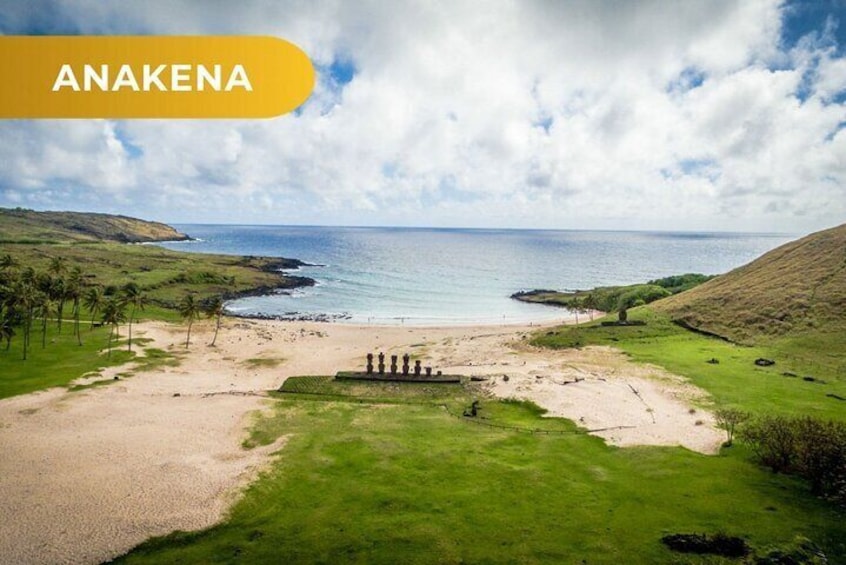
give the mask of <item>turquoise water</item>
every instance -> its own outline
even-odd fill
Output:
[[[537,288],[580,290],[597,286],[635,283],[670,275],[692,272],[715,274],[727,272],[796,237],[782,234],[752,234],[460,229],[183,225],[176,227],[201,241],[168,243],[163,246],[186,251],[287,257],[321,265],[299,269],[296,273],[316,279],[318,285],[284,294],[240,299],[227,304],[233,313],[261,314],[291,318],[325,316],[361,323],[424,325],[440,324],[507,323],[567,319],[567,310],[521,303],[508,297],[515,291]]]

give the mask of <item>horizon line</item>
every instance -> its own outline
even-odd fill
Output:
[[[301,224],[243,223],[180,221],[167,222],[167,224],[187,226],[217,226],[240,227],[278,227],[313,228],[370,229],[441,230],[481,231],[522,231],[543,232],[547,231],[566,232],[598,232],[621,233],[671,233],[745,235],[800,236],[806,232],[751,231],[729,230],[660,229],[633,228],[627,229],[597,228],[550,228],[494,227],[443,226],[383,225],[317,224],[305,223]],[[810,233],[830,229],[830,227],[815,229]]]

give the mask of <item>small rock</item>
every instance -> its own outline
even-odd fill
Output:
[[[775,361],[770,359],[762,358],[758,358],[754,361],[755,365],[763,367],[767,366],[771,366],[775,364]]]

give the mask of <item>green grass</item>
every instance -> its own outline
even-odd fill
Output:
[[[251,358],[244,361],[247,366],[251,368],[273,368],[278,366],[286,360],[283,358]]]
[[[714,458],[675,448],[613,448],[594,437],[578,434],[533,434],[474,425],[453,416],[434,402],[375,404],[350,401],[317,401],[287,396],[275,403],[272,414],[256,421],[251,444],[265,444],[282,435],[289,439],[270,470],[251,486],[223,524],[202,532],[173,534],[149,541],[118,562],[123,563],[608,563],[731,563],[725,560],[681,556],[670,552],[659,541],[664,533],[722,531],[742,536],[757,550],[789,543],[799,533],[821,545],[833,563],[846,558],[846,522],[837,510],[808,496],[799,482],[759,470],[738,447]],[[552,425],[534,405],[483,399],[480,412],[492,422],[519,424],[527,427]]]
[[[143,357],[138,358],[134,372],[143,372],[150,371],[164,367],[175,367],[179,365],[182,354],[181,352],[166,351],[158,348],[145,348]]]
[[[72,332],[72,322],[66,322],[60,334],[54,322],[48,325],[46,348],[42,348],[40,328],[33,332],[27,360],[22,359],[22,335],[17,335],[12,339],[11,348],[7,351],[4,343],[0,350],[0,399],[57,386],[64,386],[79,378],[97,376],[103,368],[121,365],[131,361],[136,362],[131,371],[119,375],[127,378],[138,372],[148,371],[163,367],[178,366],[181,354],[154,348],[143,348],[143,354],[139,355],[142,346],[151,340],[136,335],[133,339],[133,353],[128,352],[126,340],[126,326],[121,326],[119,340],[113,342],[111,356],[107,354],[109,327],[89,328],[88,324],[81,324],[82,346],[78,345],[77,339]],[[114,379],[102,379],[91,383],[71,386],[68,390],[75,391],[84,390],[113,383]]]
[[[471,402],[482,395],[479,388],[471,386],[465,387],[452,383],[406,383],[350,380],[336,380],[332,377],[324,376],[304,376],[302,377],[289,377],[283,384],[279,392],[287,395],[294,394],[323,397],[331,399],[353,399],[357,401],[392,403],[429,403],[438,405],[448,402],[458,401],[462,404]]]
[[[89,242],[98,240],[135,241],[178,239],[184,236],[168,225],[121,216],[73,212],[37,212],[32,210],[0,208],[0,243],[15,242],[51,242],[70,241]]]
[[[555,348],[578,347],[588,345],[609,345],[622,349],[636,361],[659,365],[674,373],[688,377],[692,382],[709,392],[717,406],[736,406],[750,411],[815,416],[846,421],[846,403],[826,395],[831,393],[846,398],[846,378],[836,367],[846,352],[826,349],[824,345],[805,344],[818,352],[810,362],[790,352],[789,348],[780,345],[748,347],[733,344],[723,340],[694,333],[672,324],[667,317],[652,311],[648,307],[629,311],[630,319],[646,320],[647,326],[603,327],[598,321],[582,326],[566,326],[537,335],[532,344]],[[760,357],[776,360],[776,364],[770,367],[758,367],[753,362]],[[803,376],[813,376],[816,382],[805,382]],[[784,372],[793,373],[798,377],[783,376]],[[718,359],[718,364],[707,363],[711,359]]]
[[[186,294],[195,293],[201,298],[217,295],[227,295],[261,287],[282,287],[288,285],[290,281],[276,272],[262,271],[278,259],[178,252],[150,245],[131,245],[115,243],[63,243],[54,245],[6,244],[0,245],[0,255],[8,253],[22,266],[30,266],[39,271],[45,271],[53,258],[61,256],[66,259],[68,268],[79,266],[83,273],[86,285],[120,286],[134,281],[153,302],[139,317],[176,321],[180,318],[173,309]]]
[[[107,345],[109,329],[104,327],[90,330],[84,324],[81,330],[83,345],[79,347],[76,337],[72,335],[72,324],[68,323],[63,324],[62,333],[58,334],[56,327],[52,322],[48,327],[46,348],[41,348],[41,331],[33,331],[27,360],[22,360],[22,335],[18,335],[12,339],[10,351],[5,351],[5,344],[0,350],[0,399],[56,386],[63,386],[87,373],[98,373],[102,368],[123,364],[135,356],[126,351],[125,342],[121,341],[113,348],[111,356],[107,356],[105,350]]]

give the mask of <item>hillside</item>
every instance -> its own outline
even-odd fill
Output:
[[[673,320],[687,327],[720,336],[739,343],[762,343],[786,339],[793,340],[812,339],[818,342],[823,335],[826,341],[836,346],[846,340],[846,310],[846,225],[815,233],[775,249],[746,265],[685,292],[652,303],[653,310],[667,314]]]
[[[116,215],[93,213],[67,212],[41,212],[19,208],[15,209],[0,208],[0,243],[41,243],[111,241],[125,243],[135,243],[190,239],[188,236],[165,224]]]

